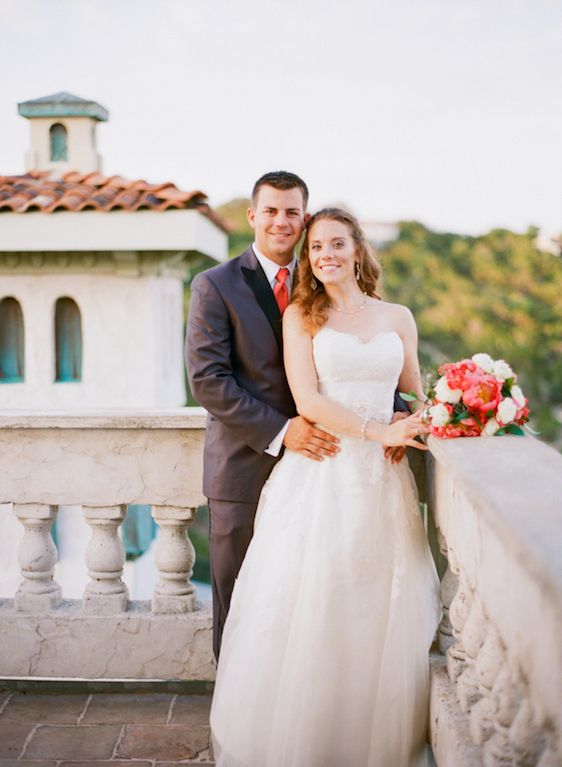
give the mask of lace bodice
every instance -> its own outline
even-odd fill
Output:
[[[392,417],[394,406],[394,394],[403,365],[404,353],[401,338],[395,331],[380,332],[365,342],[353,334],[340,331],[324,326],[316,334],[313,341],[313,353],[319,381],[319,389],[322,394],[361,415],[368,415],[379,422],[388,423]]]

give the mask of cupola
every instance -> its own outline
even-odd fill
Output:
[[[18,103],[18,113],[30,121],[30,144],[25,161],[26,171],[35,170],[54,170],[63,173],[71,170],[83,173],[89,173],[102,170],[102,162],[96,147],[96,127],[98,122],[108,120],[108,111],[98,103],[66,92],[62,92],[51,95]]]

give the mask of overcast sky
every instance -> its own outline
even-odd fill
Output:
[[[328,203],[343,202],[363,218],[383,221],[416,218],[437,229],[477,233],[499,225],[523,231],[532,223],[549,232],[562,231],[562,4],[557,0],[205,0],[0,0],[0,48],[3,62],[0,74],[0,174],[23,173],[29,131],[25,120],[17,115],[17,102],[64,90],[98,101],[110,111],[110,120],[97,128],[104,173],[175,182],[183,189],[202,188],[214,205],[248,193],[256,177],[267,170],[285,168],[301,174],[311,187],[311,209]]]

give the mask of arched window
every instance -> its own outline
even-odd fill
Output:
[[[68,159],[67,138],[67,130],[62,124],[58,123],[52,125],[50,129],[50,161],[65,161]]]
[[[24,332],[23,315],[19,302],[12,297],[6,297],[0,301],[0,383],[23,382],[25,371],[24,348]]]
[[[82,335],[80,311],[75,301],[68,297],[58,298],[56,303],[55,318],[56,382],[75,382],[81,380],[82,372]]]

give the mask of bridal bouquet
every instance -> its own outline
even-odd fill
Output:
[[[433,434],[442,438],[488,436],[507,434],[524,434],[522,427],[528,420],[527,400],[517,383],[517,376],[504,360],[493,360],[487,353],[479,353],[468,359],[442,365],[433,376],[429,387],[426,418]],[[401,396],[408,401],[416,398],[410,393]]]

